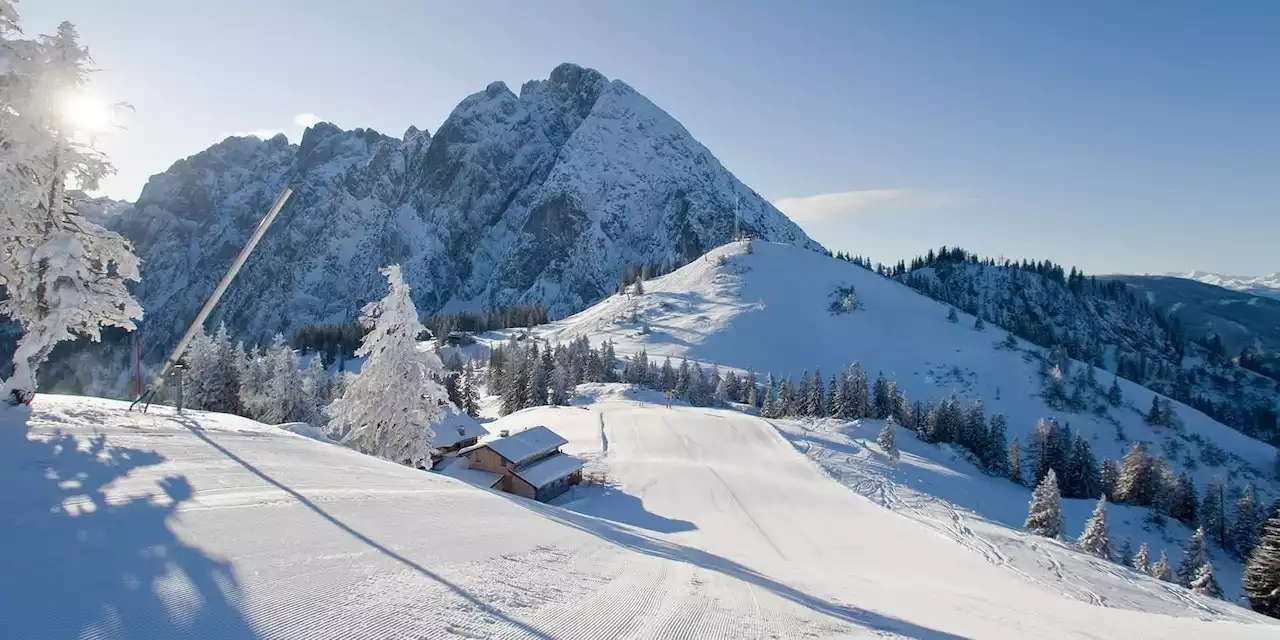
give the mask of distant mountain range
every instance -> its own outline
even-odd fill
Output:
[[[1193,271],[1185,273],[1171,273],[1165,275],[1192,280],[1250,294],[1280,299],[1280,272],[1262,276],[1232,276],[1199,271]]]

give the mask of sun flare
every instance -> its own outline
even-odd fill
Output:
[[[80,132],[93,133],[99,133],[108,130],[113,123],[115,114],[112,106],[97,96],[86,93],[67,94],[60,100],[59,109],[60,115],[67,125]]]

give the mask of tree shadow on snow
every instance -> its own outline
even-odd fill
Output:
[[[848,605],[834,603],[768,577],[736,562],[702,550],[647,536],[606,520],[589,516],[507,494],[500,494],[517,504],[554,521],[590,534],[619,546],[651,556],[687,563],[703,569],[714,571],[764,589],[815,612],[844,622],[878,631],[931,640],[964,640],[961,636],[925,627],[903,620]]]
[[[173,421],[188,429],[196,437],[259,478],[284,492],[328,522],[374,550],[427,578],[440,584],[478,610],[519,630],[528,636],[544,640],[554,640],[552,636],[522,621],[513,618],[487,604],[464,589],[418,563],[381,544],[329,513],[317,504],[297,491],[275,479],[213,439],[210,434],[189,418],[175,417]]]
[[[177,638],[201,636],[238,639],[259,637],[240,610],[241,595],[232,566],[181,540],[170,526],[181,504],[191,498],[193,489],[185,477],[173,475],[158,480],[154,494],[107,498],[107,487],[137,470],[160,464],[165,459],[153,451],[110,445],[105,435],[73,435],[34,421],[28,408],[0,407],[0,578],[0,634],[16,638],[133,637]]]
[[[612,487],[586,487],[582,490],[587,494],[562,508],[567,510],[659,533],[673,533],[696,530],[698,528],[692,522],[664,517],[649,511],[644,507],[640,498]]]

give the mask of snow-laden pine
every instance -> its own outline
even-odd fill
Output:
[[[1254,610],[1273,617],[1280,617],[1280,514],[1276,514],[1267,523],[1261,541],[1254,550],[1246,566],[1243,578],[1244,590]]]
[[[74,26],[63,21],[54,34],[31,40],[21,38],[16,11],[9,0],[0,0],[0,283],[6,294],[0,313],[18,322],[22,333],[13,356],[13,373],[0,387],[1,393],[26,398],[35,391],[37,370],[58,343],[83,337],[98,341],[102,327],[136,328],[133,321],[142,317],[142,310],[124,283],[138,280],[138,261],[126,239],[77,214],[69,202],[68,184],[90,189],[114,170],[106,156],[84,142],[65,106],[85,91],[90,74],[88,50],[79,44]]]
[[[1088,521],[1079,541],[1082,549],[1087,553],[1107,560],[1111,560],[1111,551],[1106,512],[1106,497],[1099,499],[1096,508]]]
[[[1033,493],[1025,526],[1028,531],[1035,534],[1051,538],[1058,538],[1062,536],[1064,527],[1061,509],[1061,500],[1056,473],[1051,468],[1046,474],[1044,479],[1037,485]]]
[[[382,270],[388,281],[388,294],[382,300],[368,304],[362,310],[362,322],[372,327],[355,354],[366,359],[359,374],[329,407],[331,432],[341,436],[343,442],[360,451],[412,466],[428,466],[434,434],[432,425],[440,422],[453,407],[437,377],[443,375],[444,368],[438,356],[430,350],[419,346],[417,338],[424,330],[399,266],[393,265]]]

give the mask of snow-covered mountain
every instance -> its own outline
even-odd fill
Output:
[[[1191,271],[1184,273],[1169,273],[1168,276],[1189,279],[1237,291],[1274,298],[1280,298],[1280,272],[1259,276],[1234,276],[1198,271]]]
[[[736,204],[741,228],[756,237],[814,248],[819,246],[756,192],[742,184],[673,118],[625,83],[572,64],[562,64],[547,79],[527,82],[516,95],[499,81],[464,99],[434,135],[412,128],[398,139],[367,129],[344,130],[324,122],[307,129],[297,146],[284,138],[233,137],[180,162],[149,180],[134,208],[114,218],[110,226],[132,240],[143,263],[137,294],[147,312],[142,327],[145,357],[156,359],[176,340],[284,184],[295,180],[297,191],[215,311],[209,326],[225,321],[237,337],[256,342],[310,323],[349,320],[381,286],[378,267],[400,262],[420,312],[426,313],[539,302],[561,317],[614,292],[623,269],[640,263],[682,263],[725,241],[733,234]]]

